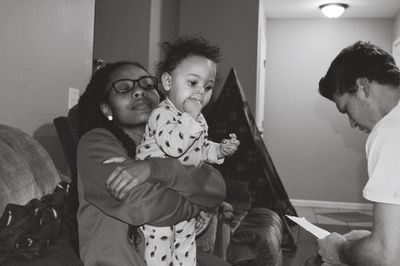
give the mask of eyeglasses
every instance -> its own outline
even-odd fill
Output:
[[[158,83],[157,78],[153,76],[143,76],[138,79],[135,80],[131,79],[120,79],[113,82],[112,83],[112,88],[118,93],[124,94],[130,92],[134,90],[136,84],[141,88],[145,90],[150,90],[157,89]]]

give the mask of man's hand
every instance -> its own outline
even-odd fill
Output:
[[[370,231],[364,230],[354,230],[342,236],[346,239],[346,242],[353,242],[365,237],[369,236],[371,233]],[[320,265],[323,266],[346,266],[349,264],[345,264],[341,262],[332,263],[326,262],[323,256],[322,259],[325,262]]]
[[[200,101],[192,98],[189,98],[185,100],[183,104],[183,111],[189,113],[196,121],[203,107]]]
[[[221,142],[219,147],[218,158],[221,159],[225,157],[233,155],[237,150],[239,145],[240,145],[240,142],[237,138],[236,134],[232,133],[230,134],[229,135],[230,139],[223,139]]]
[[[350,266],[348,264],[338,263],[339,264],[335,264],[325,263],[325,262],[320,265],[322,266]]]
[[[346,239],[347,241],[352,242],[356,241],[357,240],[361,239],[370,235],[371,235],[371,232],[367,230],[353,230],[348,233],[344,235],[343,235]]]
[[[204,232],[204,231],[208,226],[211,220],[212,214],[213,213],[208,213],[203,211],[202,210],[196,220],[195,226],[196,236],[199,235]]]
[[[325,238],[317,240],[317,243],[319,248],[318,253],[321,257],[324,263],[326,263],[322,265],[341,265],[342,263],[340,259],[340,253],[346,241],[346,239],[344,236],[337,233],[332,233]]]
[[[106,181],[106,188],[115,199],[122,200],[129,191],[136,186],[137,186],[146,182],[150,176],[150,167],[148,161],[135,161],[129,160],[129,163],[125,163],[126,158],[118,157],[113,157],[109,159],[102,162],[104,164],[119,164],[109,176]]]

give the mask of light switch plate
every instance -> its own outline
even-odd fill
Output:
[[[79,89],[73,88],[69,88],[69,92],[68,105],[68,109],[70,109],[79,102],[80,93]]]

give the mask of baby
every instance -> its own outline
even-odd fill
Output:
[[[142,160],[149,157],[178,158],[182,164],[199,166],[204,162],[222,164],[225,157],[235,153],[240,143],[235,134],[229,134],[230,139],[225,139],[218,143],[208,140],[208,127],[205,119],[200,110],[209,103],[216,80],[217,66],[220,56],[220,50],[218,46],[209,44],[206,40],[200,37],[192,38],[181,37],[173,43],[164,43],[163,47],[166,53],[165,59],[160,65],[161,79],[164,91],[167,97],[153,111],[146,126],[142,142],[137,148],[137,159]],[[170,227],[157,227],[146,225],[140,227],[145,236],[146,242],[145,258],[147,265],[196,265],[196,219],[187,220]]]

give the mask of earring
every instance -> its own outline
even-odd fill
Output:
[[[107,119],[110,121],[114,120],[113,119],[113,117],[110,113],[108,116],[107,114]]]

